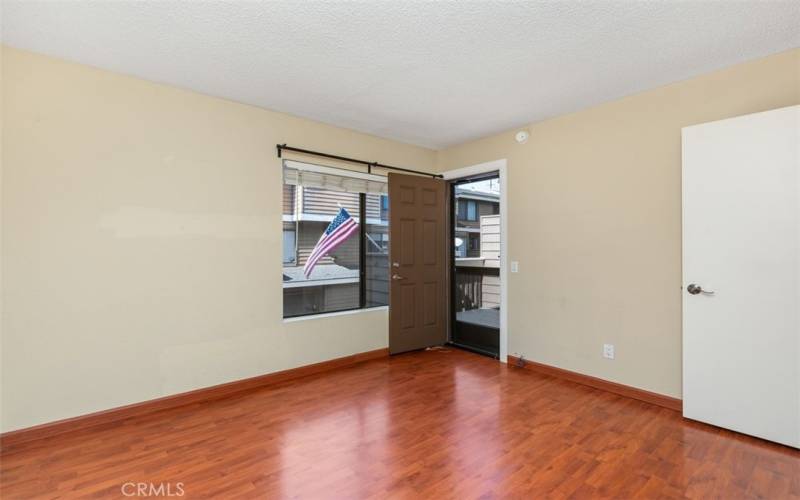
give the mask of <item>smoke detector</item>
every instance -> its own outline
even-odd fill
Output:
[[[521,144],[526,143],[529,137],[529,132],[525,130],[519,130],[515,135],[515,141]]]

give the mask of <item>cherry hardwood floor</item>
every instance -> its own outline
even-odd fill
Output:
[[[800,498],[800,451],[683,419],[677,412],[558,379],[507,366],[490,359],[456,350],[418,352],[369,362],[204,403],[191,405],[11,447],[0,461],[0,493],[4,499],[29,498],[119,497],[136,492],[136,483],[146,484],[145,493],[184,494],[186,498],[506,498]]]

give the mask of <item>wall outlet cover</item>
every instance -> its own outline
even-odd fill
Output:
[[[615,348],[613,344],[604,344],[603,347],[603,357],[609,359],[614,359],[615,357]]]

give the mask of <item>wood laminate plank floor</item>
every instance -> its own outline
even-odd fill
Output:
[[[452,349],[406,354],[312,376],[210,402],[183,407],[20,445],[6,451],[0,462],[0,493],[4,499],[27,498],[122,497],[125,483],[152,484],[156,492],[184,493],[184,498],[566,498],[800,498],[800,451],[684,419],[675,411],[501,364],[488,358]]]

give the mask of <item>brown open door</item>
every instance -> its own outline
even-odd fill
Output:
[[[448,192],[446,181],[418,176],[388,173],[389,193],[390,251],[389,352],[393,354],[444,344],[447,340],[447,310],[448,298],[446,254]]]

